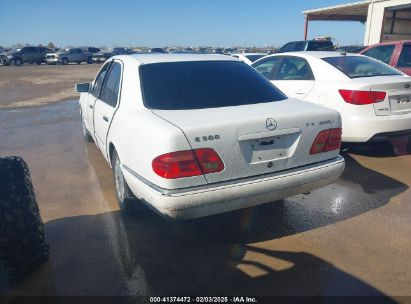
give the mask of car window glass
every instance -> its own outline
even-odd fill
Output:
[[[294,43],[287,43],[287,44],[283,46],[280,50],[280,52],[286,52],[293,51],[294,45]]]
[[[121,76],[121,66],[118,62],[114,62],[111,67],[106,80],[103,87],[100,99],[104,102],[114,107],[116,106],[118,97],[120,80]]]
[[[394,44],[389,44],[391,45],[383,45],[374,47],[364,52],[363,54],[381,61],[387,64],[390,62],[395,46]]]
[[[173,110],[196,109],[227,107],[272,102],[286,99],[287,97],[272,85],[268,80],[249,65],[236,61],[224,61],[203,61],[173,62],[146,64],[140,66],[140,75],[144,104],[148,108],[154,109]]]
[[[310,67],[308,63],[305,59],[296,57],[285,57],[280,66],[275,76],[275,80],[313,80],[314,78]]]
[[[303,42],[296,42],[294,46],[293,51],[304,51],[305,47],[305,44],[307,43]]]
[[[106,74],[109,66],[111,62],[107,62],[102,68],[94,83],[94,86],[92,90],[91,94],[96,97],[99,97],[101,88]]]
[[[275,57],[267,58],[267,59],[259,61],[252,65],[255,69],[268,79],[270,80],[274,80],[274,76],[276,72],[277,71],[282,57],[281,56],[277,56]]]
[[[403,45],[403,46],[398,62],[397,66],[400,67],[411,67],[411,44],[407,44],[409,45]]]
[[[266,55],[246,55],[248,56],[244,56],[251,61],[252,62],[253,62],[265,56]]]

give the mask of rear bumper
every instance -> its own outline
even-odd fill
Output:
[[[187,219],[201,217],[259,205],[312,190],[332,183],[339,178],[345,167],[344,157],[338,156],[337,158],[326,161],[272,174],[227,182],[213,184],[185,189],[169,190],[159,188],[150,184],[133,172],[130,168],[123,166],[123,173],[130,188],[136,197],[146,202],[163,215],[177,219]]]
[[[342,142],[367,142],[387,140],[388,139],[406,135],[411,135],[410,129],[411,127],[411,114],[397,114],[399,115],[379,116],[374,118],[364,119],[356,117],[354,118],[349,118],[343,117],[343,127]]]

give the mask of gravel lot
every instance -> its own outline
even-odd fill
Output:
[[[58,65],[47,65],[43,64],[39,66],[33,65],[24,65],[19,67],[11,66],[0,66],[0,109],[5,108],[35,106],[76,98],[78,95],[74,89],[75,83],[92,81],[101,65],[99,64],[86,64],[76,65],[78,64],[64,66]]]

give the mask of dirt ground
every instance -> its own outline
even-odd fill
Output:
[[[257,207],[185,222],[172,222],[164,220],[142,204],[135,214],[127,216],[120,212],[116,201],[111,169],[94,143],[85,143],[82,138],[78,104],[75,99],[43,106],[0,110],[0,156],[19,155],[27,160],[51,248],[51,259],[34,272],[17,279],[8,277],[0,271],[0,296],[41,295],[123,296],[218,295],[305,295],[322,296],[331,295],[378,296],[378,303],[411,303],[411,254],[411,147],[395,150],[390,143],[352,146],[343,155],[346,161],[346,169],[340,179],[332,185],[304,194]],[[23,81],[25,90],[14,94],[15,98],[34,105],[36,98],[48,98],[40,90],[32,100],[29,93],[36,90],[37,84],[23,75],[24,69],[41,79],[63,79],[54,83],[53,88],[71,87],[75,82],[88,81],[85,71],[97,70],[97,65],[63,67],[24,67],[9,71],[16,81],[5,86],[18,88]],[[376,303],[377,298],[360,298],[366,303]],[[8,91],[2,84],[0,97]],[[53,77],[47,76],[47,68],[55,73]],[[351,298],[345,298],[340,303],[351,303]],[[0,67],[0,75],[4,75],[7,68]],[[49,96],[54,96],[55,90],[49,88]],[[319,302],[328,303],[329,299],[318,299]],[[9,106],[14,100],[9,97]]]
[[[76,98],[78,95],[75,91],[74,87],[76,83],[92,81],[102,64],[94,64],[68,65],[64,66],[60,65],[47,65],[43,64],[39,66],[33,65],[24,65],[19,67],[13,66],[0,66],[0,109],[5,108],[35,106]]]

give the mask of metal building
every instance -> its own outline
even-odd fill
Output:
[[[368,45],[386,41],[411,39],[411,0],[366,0],[322,8],[303,11],[305,21],[304,38],[307,39],[308,27],[310,21],[322,20],[355,21],[366,23],[366,27],[364,39],[364,45]]]

